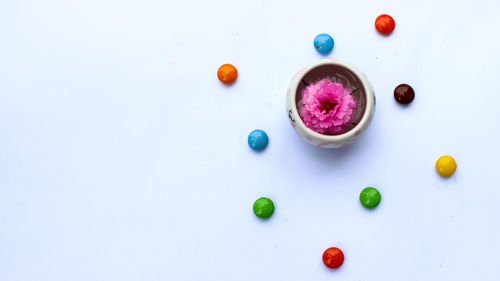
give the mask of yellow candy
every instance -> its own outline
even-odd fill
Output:
[[[436,169],[437,171],[441,176],[448,177],[450,176],[456,171],[457,165],[456,161],[451,156],[445,155],[446,156],[442,156],[437,160],[436,165]]]

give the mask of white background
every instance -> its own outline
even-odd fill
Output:
[[[36,0],[3,0],[0,4],[0,281],[158,280],[186,281],[237,280],[454,280],[498,280],[500,190],[498,185],[499,133],[499,1],[431,0],[407,1],[284,1]],[[308,145],[296,135],[289,124],[284,107],[286,90],[293,75],[302,67],[322,57],[312,48],[315,34],[329,32],[335,39],[334,51],[326,57],[340,58],[359,67],[374,84],[378,106],[371,126],[355,145],[339,150],[324,150]],[[271,143],[263,153],[253,153],[246,144],[247,134],[256,127],[268,131]],[[262,221],[253,216],[252,204],[260,195],[273,198],[277,210],[270,220]],[[345,264],[338,270],[328,270],[320,261],[324,249],[338,245],[345,252]],[[382,193],[382,203],[371,212],[359,205],[358,194],[365,186],[376,186]],[[455,176],[443,180],[434,170],[435,159],[444,154],[453,155],[459,164]],[[409,107],[402,107],[393,100],[393,89],[402,82],[413,85],[417,97]],[[380,13],[391,13],[398,25],[390,37],[379,36],[372,23]],[[239,70],[238,82],[228,87],[217,81],[216,70],[223,63],[233,63]]]

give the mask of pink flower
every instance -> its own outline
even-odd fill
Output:
[[[346,125],[357,108],[357,103],[351,94],[351,90],[344,87],[341,83],[333,82],[327,77],[317,82],[307,86],[302,92],[302,99],[297,102],[300,117],[306,126],[316,132],[323,134],[339,134],[343,133]]]

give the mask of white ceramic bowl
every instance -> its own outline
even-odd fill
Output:
[[[353,143],[368,126],[373,116],[375,109],[375,99],[373,87],[364,74],[351,64],[333,59],[322,59],[308,65],[297,73],[292,80],[289,88],[287,94],[286,104],[288,117],[297,134],[310,143],[317,146],[327,148],[339,148]],[[336,135],[327,135],[318,133],[306,127],[299,115],[297,108],[297,101],[300,96],[300,91],[307,85],[307,81],[313,82],[326,77],[329,77],[343,83],[346,87],[356,88],[359,96],[359,106],[364,107],[364,111],[361,107],[354,119],[359,121],[354,127],[342,134]]]

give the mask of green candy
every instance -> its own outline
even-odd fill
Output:
[[[361,191],[359,198],[362,205],[367,208],[374,208],[379,204],[381,200],[381,196],[380,192],[376,189],[372,187],[367,187]]]
[[[253,206],[253,210],[256,216],[260,218],[268,218],[273,214],[274,210],[274,204],[271,199],[264,197],[260,197],[262,198],[257,199],[254,204]]]

